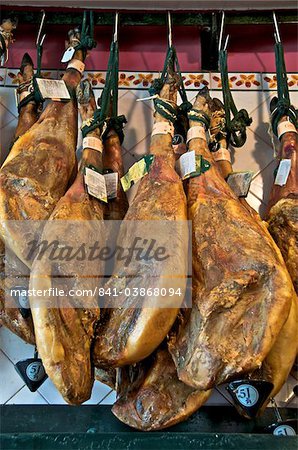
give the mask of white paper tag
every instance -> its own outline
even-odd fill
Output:
[[[282,160],[281,160],[279,165],[275,180],[275,185],[283,186],[286,184],[291,168],[291,159],[284,159]]]
[[[158,122],[153,125],[152,133],[151,134],[152,136],[161,134],[163,135],[170,134],[173,138],[174,134],[174,127],[171,123],[163,121],[164,122]]]
[[[178,163],[178,169],[180,173],[181,178],[183,179],[188,175],[196,171],[195,151],[193,150],[184,154],[179,158]]]
[[[59,80],[45,79],[38,78],[36,79],[38,86],[39,90],[41,94],[44,99],[61,100],[70,100],[70,95],[67,88],[65,83],[63,80]]]
[[[103,151],[103,146],[102,141],[101,139],[94,136],[90,136],[89,138],[88,136],[83,139],[83,144],[82,142],[83,149],[89,148],[100,152],[101,154]]]
[[[64,63],[69,62],[72,58],[75,52],[75,48],[71,47],[70,47],[66,49],[62,57],[61,62]]]
[[[88,193],[94,197],[105,202],[107,202],[107,194],[105,178],[103,175],[87,167],[85,170],[85,175],[84,177],[87,188]]]
[[[113,173],[104,174],[105,181],[106,185],[107,198],[109,199],[113,199],[117,197],[118,183],[118,174],[117,172],[113,172]]]

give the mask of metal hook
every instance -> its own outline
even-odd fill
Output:
[[[44,10],[40,11],[43,13],[39,29],[36,41],[36,46],[41,45],[42,45],[46,35],[44,34],[41,38],[41,34],[45,19],[46,14]]]
[[[221,49],[221,47],[223,36],[223,32],[224,26],[225,14],[223,10],[222,12],[221,25],[220,30],[219,43],[218,47],[218,51],[222,50]]]
[[[172,26],[171,13],[172,12],[168,11],[168,43],[169,47],[172,47]]]
[[[275,12],[273,12],[273,19],[274,23],[275,31],[274,35],[276,43],[281,43],[281,40],[279,31],[278,24]]]
[[[118,40],[118,27],[119,17],[119,13],[117,12],[116,11],[115,18],[114,35],[113,43],[114,42],[115,44]]]
[[[226,51],[227,49],[227,47],[229,39],[229,37],[231,36],[227,35],[223,50]]]

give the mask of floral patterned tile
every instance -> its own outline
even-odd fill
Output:
[[[14,87],[18,85],[18,79],[17,74],[19,73],[19,69],[7,69],[6,72],[5,85],[6,87],[10,86],[14,86]]]
[[[201,89],[206,86],[210,87],[210,73],[183,73],[182,75],[186,89],[190,89],[194,90]]]
[[[277,78],[275,73],[263,73],[262,76],[262,80],[263,90],[276,90],[277,88]],[[288,84],[289,90],[298,90],[298,74],[296,73],[291,73],[293,74],[288,74]]]
[[[2,87],[5,83],[6,73],[7,69],[3,68],[0,68],[0,84]]]
[[[90,71],[85,73],[85,78],[88,78],[93,88],[103,88],[103,87],[105,84],[106,72],[94,72]]]
[[[58,70],[44,70],[46,71],[41,71],[41,76],[42,78],[53,79],[57,79],[58,75]]]
[[[230,89],[241,90],[262,90],[262,78],[260,73],[229,73],[229,83]],[[222,87],[221,77],[220,73],[210,73],[210,85],[211,89],[221,89]]]

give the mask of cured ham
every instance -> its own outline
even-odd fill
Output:
[[[261,368],[248,375],[250,379],[259,379],[268,381],[273,383],[273,388],[261,409],[262,412],[269,402],[280,390],[288,377],[297,354],[298,346],[297,338],[298,330],[298,308],[297,297],[293,289],[293,294],[290,311],[289,315],[278,336],[272,348],[262,364]],[[219,130],[223,130],[225,126],[224,108],[219,99],[213,99],[210,103],[210,108],[212,112],[211,119],[211,128],[216,136]],[[233,171],[231,163],[226,160],[221,160],[216,163],[225,179]],[[267,227],[261,220],[257,213],[247,202],[245,198],[240,198],[241,203],[245,206],[255,220],[263,226],[265,233],[268,233]],[[227,144],[224,134],[219,141],[220,147],[227,149]]]
[[[16,225],[18,221],[33,221],[46,220],[54,209],[58,201],[64,194],[68,186],[69,181],[76,169],[76,158],[75,154],[77,139],[77,124],[78,114],[75,90],[81,79],[81,72],[74,67],[74,65],[82,71],[84,55],[83,50],[77,50],[69,67],[64,74],[63,79],[72,97],[70,101],[65,102],[57,101],[51,101],[47,106],[35,124],[15,142],[9,154],[0,171],[0,233],[5,243],[21,261],[30,266],[31,262],[26,259],[28,249],[25,240],[19,238],[20,231]],[[31,227],[28,226],[27,243],[30,239]],[[78,35],[72,34],[72,38],[76,44]]]
[[[13,300],[10,296],[11,289],[16,287],[21,284],[19,287],[28,288],[28,283],[29,273],[27,267],[7,249],[6,253],[4,244],[0,239],[0,323],[8,328],[24,340],[32,345],[35,341],[32,318],[30,314],[26,313],[24,318],[19,308],[14,308],[13,303],[5,305],[6,301],[13,302]],[[17,127],[15,133],[14,140],[18,139],[24,133],[37,121],[39,114],[39,104],[33,100],[28,103],[20,107]],[[34,76],[34,66],[30,57],[27,53],[23,56],[19,75],[18,73],[19,86],[19,92],[23,97],[27,95],[29,84]],[[20,274],[27,275],[27,280],[25,276],[20,277]]]
[[[271,349],[289,314],[293,293],[292,284],[280,253],[270,237],[238,200],[220,174],[206,144],[206,140],[198,137],[190,140],[190,148],[207,160],[211,165],[209,170],[197,177],[190,179],[187,193],[189,218],[193,224],[192,252],[193,256],[193,305],[191,311],[187,311],[182,320],[178,332],[172,336],[169,347],[177,368],[179,379],[190,385],[202,389],[207,389],[224,382],[240,373],[249,372],[259,367]],[[210,115],[206,93],[201,91],[197,97],[194,106],[198,110]],[[197,126],[197,122],[190,121],[190,127]]]
[[[282,186],[275,184],[273,185],[269,201],[268,216],[269,231],[276,242],[281,251],[290,274],[296,291],[298,294],[298,179],[297,181],[298,173],[298,134],[294,131],[296,127],[292,126],[294,130],[289,132],[285,132],[281,137],[281,142],[280,151],[278,157],[280,161],[286,159],[291,161],[291,168],[286,183]],[[285,116],[280,123],[288,123]]]
[[[165,342],[159,349],[143,361],[135,365],[117,369],[117,400],[112,409],[113,414],[120,420],[131,427],[146,431],[161,429],[166,428],[185,420],[192,414],[209,398],[211,391],[201,391],[186,385],[178,379],[176,368]]]
[[[165,247],[173,250],[171,267],[167,264],[167,260],[155,265],[155,269],[146,261],[132,261],[127,268],[122,261],[116,261],[113,275],[106,286],[124,292],[117,297],[117,308],[109,310],[107,315],[100,321],[94,346],[93,356],[95,365],[101,367],[117,367],[132,364],[143,359],[152,353],[163,340],[169,331],[175,320],[179,309],[178,303],[183,301],[186,283],[186,278],[177,276],[187,273],[187,252],[188,240],[186,234],[176,232],[166,243]],[[123,248],[131,246],[131,235],[125,231],[130,222],[134,220],[134,227],[133,232],[135,236],[143,236],[145,221],[169,221],[169,224],[178,221],[186,222],[186,201],[182,183],[174,168],[175,158],[172,149],[171,134],[155,134],[151,139],[150,153],[154,158],[149,173],[140,180],[138,191],[131,204],[121,226],[117,243]],[[135,307],[135,297],[124,295],[125,287],[159,288],[179,285],[181,289],[182,296],[175,299],[175,306],[165,304],[165,299],[157,296],[154,301],[149,307]],[[164,99],[173,99],[177,90],[175,81],[172,77],[164,86],[160,96]],[[155,112],[155,123],[167,123],[167,119]],[[135,275],[131,279],[130,274],[137,274],[139,277],[136,285]],[[145,304],[150,300],[146,295],[143,299]]]
[[[50,306],[46,307],[41,306],[39,297],[33,296],[30,301],[31,306],[38,352],[43,362],[46,372],[66,401],[72,404],[79,404],[89,399],[93,385],[94,377],[90,351],[99,314],[96,289],[104,272],[103,263],[97,260],[90,264],[84,259],[79,260],[75,258],[57,262],[47,258],[40,260],[36,258],[33,264],[30,279],[30,289],[43,290],[53,287],[58,283],[59,289],[69,293],[66,297],[59,295],[49,298],[44,298],[43,301],[50,300]],[[55,238],[66,245],[69,241],[74,248],[79,248],[82,242],[87,244],[98,240],[97,233],[101,233],[104,239],[103,216],[103,204],[87,193],[84,181],[85,168],[90,165],[101,172],[103,167],[101,151],[86,147],[83,151],[79,172],[75,181],[65,194],[59,201],[44,228],[41,240],[51,241]],[[87,80],[79,91],[80,110],[83,121],[91,118],[96,107],[91,86]],[[96,139],[101,146],[100,133],[98,128],[89,132],[86,137]],[[81,296],[77,292],[87,292]],[[99,226],[93,226],[96,220]],[[72,290],[74,295],[70,296]]]

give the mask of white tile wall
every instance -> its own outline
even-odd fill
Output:
[[[232,149],[235,170],[253,170],[255,174],[248,197],[248,202],[263,215],[268,199],[269,190],[272,184],[275,165],[274,156],[270,137],[268,133],[269,119],[269,102],[274,92],[264,92],[258,86],[257,90],[245,89],[233,92],[233,97],[238,108],[246,108],[254,120],[247,133],[248,138],[246,144],[240,149]],[[65,404],[64,400],[48,378],[35,394],[30,392],[14,369],[14,365],[18,360],[33,356],[34,348],[25,343],[2,326],[0,330],[0,363],[1,377],[0,402],[10,404]],[[148,96],[148,91],[132,88],[119,90],[119,114],[125,114],[128,121],[125,131],[125,139],[123,145],[123,158],[126,171],[136,160],[148,151],[151,131],[153,110],[151,101],[141,102],[136,102],[137,98]],[[1,157],[3,160],[8,151],[16,125],[17,112],[13,88],[0,86]],[[86,404],[112,404],[115,400],[115,392],[106,386],[96,381],[93,389],[91,398]],[[291,379],[290,384],[286,385],[279,398],[282,402],[290,392],[297,380]],[[226,403],[215,391],[208,404]],[[215,90],[211,90],[211,96],[223,98],[217,84],[213,82]],[[294,105],[298,106],[298,91],[291,91],[291,100]],[[10,84],[13,82],[13,71],[9,71],[6,77]],[[129,192],[130,200],[135,194],[138,186],[134,186]],[[194,90],[187,92],[188,98],[191,102],[195,96]],[[95,93],[96,98],[100,95],[101,90],[96,88]],[[81,145],[80,138],[77,146]],[[189,88],[194,89],[193,84]]]

